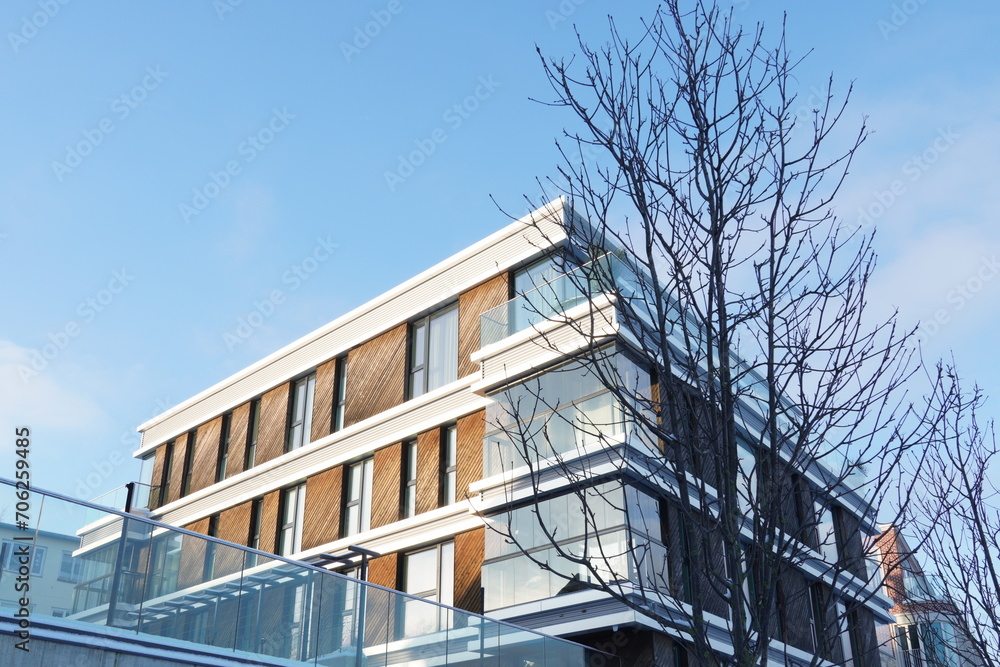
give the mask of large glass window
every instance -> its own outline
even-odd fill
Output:
[[[299,485],[285,490],[282,499],[282,515],[283,519],[279,535],[279,555],[289,556],[302,550],[302,536],[306,489],[304,484]]]
[[[496,393],[486,412],[487,430],[484,440],[484,474],[491,475],[566,453],[580,447],[603,441],[622,439],[628,415],[589,362],[574,361]],[[625,355],[608,349],[602,363],[605,377],[615,380],[631,395],[649,396],[650,384],[649,374]]]
[[[514,296],[519,297],[510,302],[511,332],[517,332],[528,328],[570,308],[583,300],[583,292],[574,280],[580,280],[579,276],[565,274],[575,267],[558,256],[550,256],[515,272],[513,282]]]
[[[486,537],[485,562],[483,570],[486,611],[574,592],[604,582],[629,580],[663,588],[667,580],[666,551],[660,538],[657,502],[650,496],[615,480],[558,496],[490,517]],[[596,572],[583,565],[568,561],[558,553],[556,546],[573,557],[587,556]]]
[[[295,382],[292,389],[290,412],[290,420],[286,444],[286,451],[292,451],[303,446],[311,441],[311,423],[316,376],[314,373]]]
[[[434,547],[404,556],[403,573],[403,591],[417,597],[447,605],[454,605],[454,543],[448,542]],[[418,600],[403,599],[403,609],[401,628],[403,636],[409,637],[433,633],[450,626],[450,609],[425,604]]]
[[[370,530],[373,459],[369,458],[348,466],[345,494],[345,506],[343,526],[344,536],[349,536]]]
[[[409,397],[413,398],[433,390],[457,379],[458,357],[458,305],[445,308],[412,324],[410,340],[409,379]]]

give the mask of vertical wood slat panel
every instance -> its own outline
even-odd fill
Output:
[[[462,377],[477,371],[480,366],[470,360],[470,355],[480,348],[480,315],[490,309],[507,302],[509,294],[508,279],[506,274],[501,274],[470,289],[460,295],[459,300],[459,336],[458,349],[459,357],[458,376]]]
[[[303,527],[302,546],[303,550],[308,549],[337,540],[340,536],[343,492],[343,466],[337,466],[310,477],[306,480],[306,494]]]
[[[276,553],[277,547],[277,535],[280,518],[279,516],[281,488],[264,495],[261,512],[261,527],[260,544],[259,549],[265,552]]]
[[[468,489],[471,484],[482,479],[483,471],[483,441],[485,434],[485,409],[460,418],[457,423],[456,472],[456,500],[460,501],[468,497]]]
[[[253,502],[249,501],[220,512],[218,537],[223,540],[246,546],[248,546],[249,533]],[[243,552],[232,548],[219,547],[216,558],[216,576],[222,576],[236,572],[242,568],[244,561]]]
[[[178,587],[187,587],[202,583],[203,578],[206,548],[206,542],[202,540],[185,536],[182,542],[181,553],[178,576]],[[192,531],[203,534],[208,534],[210,518],[207,517],[182,527]]]
[[[333,405],[335,390],[337,361],[334,359],[319,366],[316,371],[316,381],[314,393],[313,408],[311,419],[311,442],[331,434],[332,430]]]
[[[291,383],[286,383],[262,395],[260,408],[261,412],[258,429],[258,442],[256,454],[256,466],[274,459],[284,454],[286,435],[290,389]]]
[[[373,465],[373,479],[371,528],[377,528],[398,521],[401,515],[401,498],[403,451],[403,443],[399,442],[375,451]]]
[[[193,472],[190,493],[195,492],[214,484],[216,475],[221,431],[222,415],[197,427],[192,465]]]
[[[368,645],[385,643],[391,637],[395,623],[395,610],[398,604],[392,604],[388,598],[389,594],[382,591],[368,590],[365,640]],[[398,554],[390,553],[373,560],[369,564],[368,579],[371,583],[391,589],[398,589],[397,578],[399,565]]]
[[[253,501],[248,501],[237,505],[220,512],[218,538],[234,543],[248,546],[249,535]]]
[[[482,591],[481,570],[485,555],[485,527],[456,535],[454,551],[455,558],[454,571],[454,603],[457,608],[474,613],[483,613],[482,604]]]
[[[440,502],[440,454],[441,428],[436,428],[419,434],[417,441],[417,472],[416,495],[416,513],[420,514],[437,508]]]
[[[349,426],[404,402],[406,389],[407,325],[403,324],[365,343],[351,351],[348,356],[347,390],[345,412],[345,426]]]
[[[174,442],[173,453],[170,468],[170,477],[168,485],[168,495],[164,502],[171,502],[180,498],[184,474],[184,463],[186,455],[188,436],[187,432],[177,437]]]
[[[250,403],[245,403],[234,409],[230,420],[230,438],[226,478],[239,474],[244,471],[244,463],[249,425]]]

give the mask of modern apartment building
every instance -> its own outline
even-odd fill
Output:
[[[650,375],[630,352],[632,336],[617,318],[613,301],[572,291],[560,282],[569,215],[577,226],[585,224],[564,201],[555,201],[140,426],[144,482],[154,487],[151,518],[264,551],[314,562],[323,554],[345,555],[353,545],[380,554],[368,563],[367,577],[372,583],[592,645],[623,656],[623,664],[686,664],[680,637],[589,585],[594,573],[559,556],[598,537],[602,548],[616,549],[606,574],[618,580],[657,581],[665,588],[684,588],[682,542],[667,526],[666,482],[637,468],[628,471],[601,461],[606,451],[648,450],[648,439],[620,419],[612,396],[575,359],[597,337],[620,376],[652,384]],[[887,619],[879,594],[867,595],[861,583],[856,595],[865,600],[838,642],[831,662],[870,666],[878,662],[873,622]],[[561,422],[548,421],[534,460],[517,462],[508,430],[512,407],[540,391],[551,398],[544,409],[520,420],[523,427],[542,413],[561,415]],[[775,659],[808,664],[815,641],[810,604],[798,604],[783,632],[784,646]],[[859,551],[864,531],[871,531],[866,504],[856,495],[844,493],[835,517],[840,549]],[[789,578],[788,599],[809,600],[810,587],[834,587],[818,570]],[[438,623],[438,619],[400,612],[392,621],[402,637]],[[560,302],[560,318],[548,319],[539,303],[524,309],[517,300],[540,294]],[[203,553],[170,555],[159,567],[202,569]],[[582,478],[553,474],[552,460],[580,459]],[[557,536],[539,534],[532,526],[543,515],[561,529]],[[588,337],[566,322],[576,308],[587,319]],[[572,504],[583,494],[590,501],[586,522]],[[726,622],[720,618],[715,642],[724,651]],[[583,418],[592,429],[561,428]],[[504,535],[518,535],[516,547]],[[639,543],[645,558],[634,557]]]
[[[920,564],[916,553],[895,525],[883,525],[877,544],[881,566],[884,572],[885,589],[894,606],[890,610],[894,617],[893,622],[878,629],[886,657],[883,661],[884,667],[975,667],[979,664],[961,632],[952,622],[956,609],[947,599],[943,587],[935,576],[924,571]]]

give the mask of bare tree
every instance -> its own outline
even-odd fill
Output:
[[[845,660],[840,635],[849,630],[855,665],[878,662],[869,600],[877,593],[862,534],[874,531],[874,506],[897,489],[900,460],[917,453],[937,415],[907,403],[904,386],[919,364],[893,316],[879,321],[866,310],[866,292],[875,264],[871,233],[844,228],[831,205],[867,132],[864,124],[848,134],[840,128],[850,91],[838,101],[831,76],[825,101],[802,111],[783,25],[769,48],[762,25],[747,33],[712,2],[667,0],[633,41],[610,20],[610,40],[595,50],[581,36],[575,60],[541,59],[558,107],[570,111],[577,125],[558,142],[563,158],[560,177],[541,184],[564,195],[575,211],[564,222],[569,244],[561,260],[565,276],[531,291],[509,306],[522,325],[554,320],[559,326],[538,327],[538,345],[565,352],[567,327],[587,342],[569,365],[506,388],[487,417],[504,468],[528,467],[533,505],[491,525],[540,569],[567,582],[564,591],[596,587],[683,637],[691,660],[700,665],[766,665],[775,639],[832,662]],[[561,479],[576,503],[560,512],[547,499]],[[609,511],[626,516],[628,538],[601,523]],[[721,625],[732,639],[732,652],[714,649],[713,634]]]
[[[1000,665],[1000,496],[998,492],[995,462],[998,452],[993,422],[980,419],[984,398],[979,388],[964,390],[955,372],[949,368],[944,373],[952,381],[933,396],[937,407],[948,415],[935,429],[932,447],[925,464],[916,476],[917,492],[908,508],[911,518],[907,531],[915,535],[926,564],[925,569],[933,578],[921,607],[926,613],[922,615],[927,624],[936,619],[951,626],[952,631],[936,632],[932,640],[941,644],[938,650],[961,658],[966,664],[993,667]]]

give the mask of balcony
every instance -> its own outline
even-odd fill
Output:
[[[36,621],[57,625],[67,632],[104,633],[113,638],[134,637],[138,653],[157,641],[173,647],[188,645],[193,653],[257,660],[266,655],[269,663],[337,666],[406,664],[498,666],[502,664],[546,664],[583,667],[598,657],[602,664],[619,665],[618,659],[572,643],[346,577],[306,563],[283,558],[149,520],[143,516],[82,502],[36,488],[31,491],[31,523],[23,532],[25,545],[41,533],[64,536],[69,549],[84,516],[101,515],[89,524],[101,526],[102,538],[68,552],[62,569],[78,573],[77,583],[51,602],[52,609],[71,610],[67,615],[41,608],[31,612]],[[0,478],[0,504],[14,506],[16,495],[14,482]],[[11,610],[0,611],[0,625],[16,622]],[[32,583],[42,589],[41,575]]]
[[[904,572],[902,579],[905,598],[910,601],[917,602],[946,602],[945,589],[939,577],[933,575]]]

